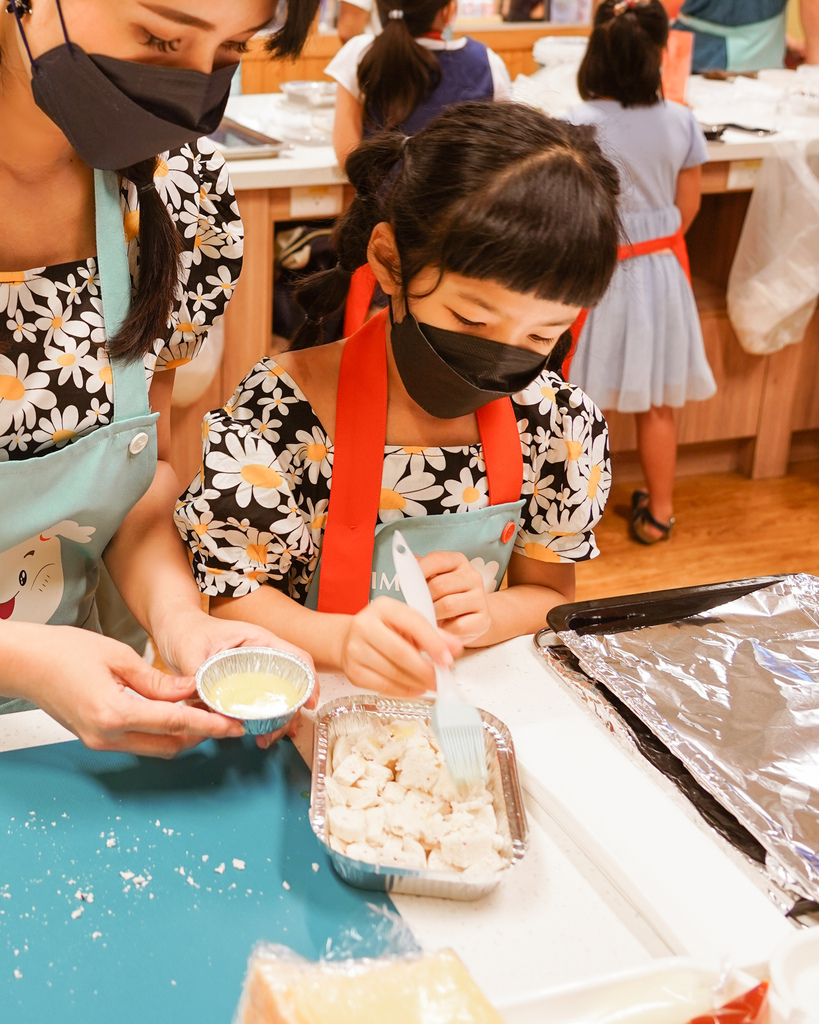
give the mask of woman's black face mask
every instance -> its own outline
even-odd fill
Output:
[[[189,69],[162,67],[89,54],[68,39],[60,3],[56,0],[66,42],[34,59],[31,54],[18,10],[14,10],[32,67],[32,91],[36,103],[61,130],[82,160],[92,167],[109,170],[124,168],[213,132],[219,125],[228,99],[235,66],[228,66],[209,74]]]
[[[455,418],[472,413],[493,400],[515,394],[527,386],[545,369],[547,357],[533,351],[471,335],[451,331],[418,322],[408,311],[400,323],[391,322],[391,345],[398,373],[410,397],[430,415],[444,419]]]

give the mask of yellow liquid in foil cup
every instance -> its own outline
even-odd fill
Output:
[[[301,694],[293,684],[282,677],[268,673],[253,671],[247,671],[233,674],[225,677],[210,688],[209,695],[210,703],[218,710],[229,714],[250,717],[272,717],[281,714],[300,701]]]

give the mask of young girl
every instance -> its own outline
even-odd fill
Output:
[[[574,597],[574,563],[597,555],[592,529],[601,514],[609,486],[606,422],[585,395],[549,369],[565,355],[567,330],[581,307],[595,303],[605,291],[615,266],[619,233],[617,172],[599,151],[591,129],[555,121],[526,106],[475,103],[454,107],[408,141],[395,132],[366,141],[349,157],[348,174],[357,194],[336,235],[345,264],[369,262],[391,305],[346,341],[291,352],[255,365],[226,406],[205,417],[203,469],[177,507],[177,524],[192,550],[195,576],[215,615],[275,624],[277,632],[360,686],[403,695],[435,686],[433,668],[421,651],[444,663],[463,646],[484,646],[539,629],[549,608]],[[443,633],[398,601],[389,541],[397,527],[420,557]],[[313,334],[344,298],[348,277],[340,267],[310,279],[302,296],[310,317],[303,330]],[[498,589],[508,565],[508,589]]]
[[[511,91],[509,75],[501,58],[482,44],[466,36],[454,41],[442,38],[457,13],[457,0],[391,0],[382,32],[374,38],[369,35],[355,36],[346,43],[327,67],[326,73],[338,83],[334,132],[334,146],[339,163],[343,166],[348,155],[366,135],[383,128],[399,128],[406,134],[414,134],[446,107],[463,101],[486,99],[508,99]]]
[[[676,462],[676,431],[673,408],[713,396],[716,388],[705,354],[696,305],[688,278],[688,259],[683,237],[700,207],[701,165],[708,159],[703,135],[690,109],[662,99],[660,69],[662,54],[668,38],[668,19],[660,0],[605,0],[596,12],[593,31],[578,76],[579,92],[587,102],[569,115],[571,121],[598,126],[601,147],[620,168],[624,189],[622,208],[628,245],[621,250],[622,263],[601,303],[589,313],[571,365],[570,377],[603,408],[636,413],[639,453],[647,487],[632,494],[631,534],[644,545],[669,538],[673,523],[673,492]]]

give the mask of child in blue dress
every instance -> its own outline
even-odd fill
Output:
[[[701,191],[701,166],[707,159],[704,137],[690,109],[662,98],[660,65],[668,34],[668,18],[660,0],[604,0],[596,13],[593,31],[577,79],[584,105],[568,115],[574,123],[596,125],[601,146],[621,171],[623,189],[622,208],[627,245],[621,248],[620,265],[603,300],[588,314],[569,375],[601,408],[636,414],[638,447],[647,488],[632,495],[631,535],[645,545],[669,538],[673,522],[673,493],[676,463],[676,428],[673,410],[690,401],[710,398],[717,389],[707,360],[694,296],[688,278],[687,256],[683,236],[699,210]]]

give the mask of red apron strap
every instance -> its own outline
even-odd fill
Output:
[[[370,266],[367,262],[353,273],[346,303],[343,330],[345,339],[351,337],[364,324],[371,305],[376,286],[376,278]]]
[[[322,544],[318,604],[318,611],[355,614],[369,602],[371,570],[382,480],[387,407],[387,373],[385,326],[388,311],[384,310],[369,321],[346,342],[342,356],[338,384],[333,469],[327,520]]]
[[[513,406],[510,398],[501,398],[482,407],[476,412],[488,482],[490,505],[497,505],[520,500],[523,484],[524,469],[520,435]]]
[[[690,284],[691,278],[689,259],[684,233],[680,227],[674,235],[651,239],[638,243],[622,245],[618,249],[618,261],[624,261],[638,256],[656,253],[669,249],[677,258]],[[580,335],[588,315],[588,310],[583,309],[570,329],[572,336],[572,346],[562,365],[563,377],[567,378]]]

